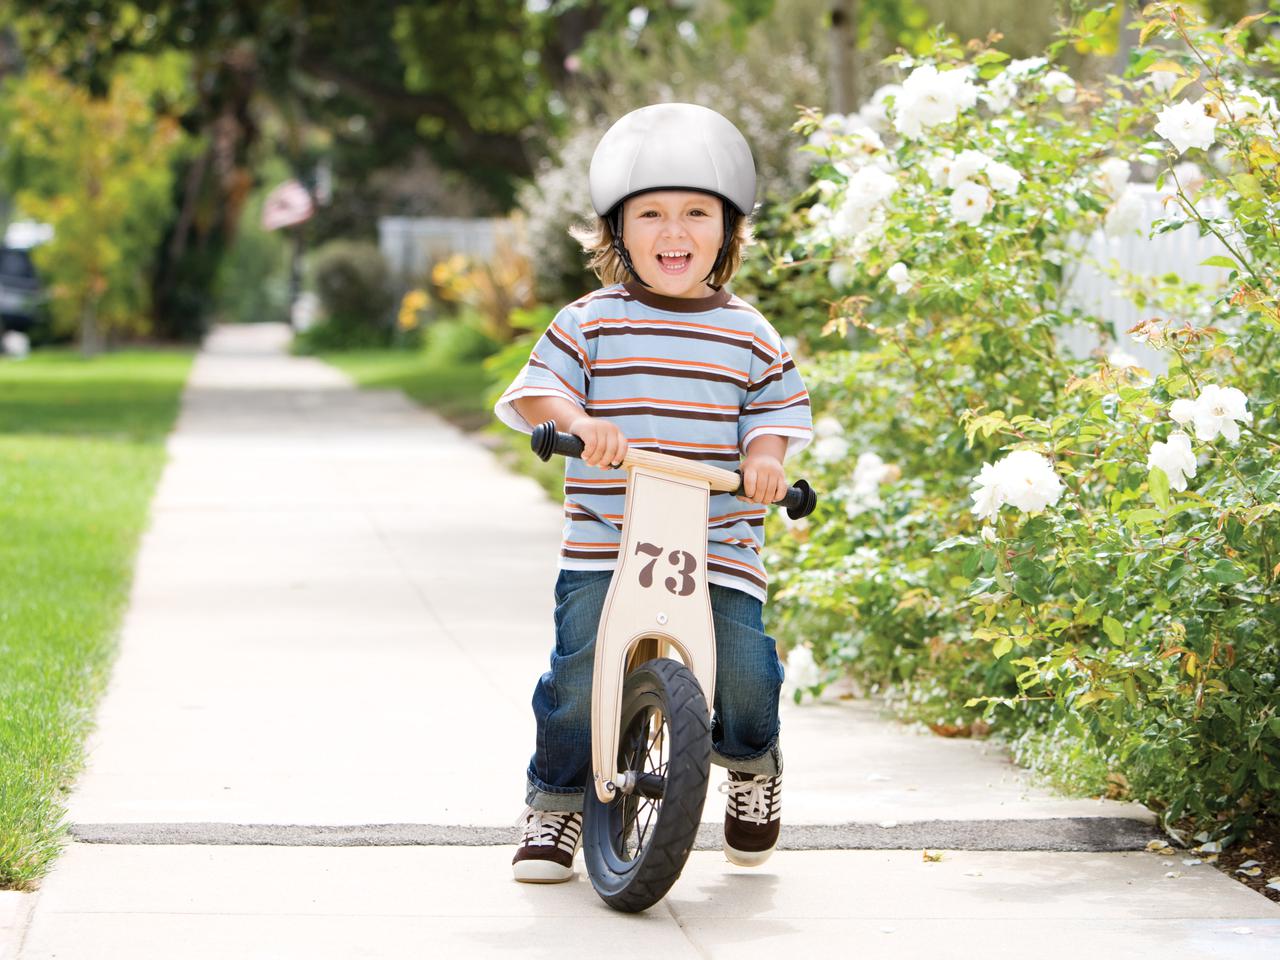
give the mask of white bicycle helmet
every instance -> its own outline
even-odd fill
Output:
[[[610,224],[615,249],[632,275],[641,282],[622,240],[622,203],[631,196],[655,190],[692,190],[715,195],[723,201],[725,239],[709,276],[713,275],[723,262],[739,218],[749,214],[754,205],[756,178],[751,149],[738,129],[719,113],[693,103],[652,104],[624,115],[607,130],[593,154],[588,177],[593,209]]]

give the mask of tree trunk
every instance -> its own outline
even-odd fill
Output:
[[[829,110],[833,113],[846,114],[857,110],[860,105],[861,93],[860,89],[858,39],[858,0],[831,0],[830,16],[829,99]]]
[[[102,353],[102,340],[97,321],[97,297],[91,294],[85,298],[82,305],[80,325],[80,343],[81,353],[86,357],[92,357]]]

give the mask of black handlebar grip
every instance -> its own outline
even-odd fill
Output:
[[[584,441],[575,435],[558,432],[554,419],[543,423],[534,428],[531,438],[531,448],[542,461],[548,461],[554,453],[570,457],[580,457],[585,447]]]
[[[797,481],[795,485],[789,486],[783,498],[772,505],[787,509],[788,516],[792,519],[799,519],[812,513],[816,506],[817,496],[806,480],[801,479]],[[741,496],[744,492],[743,484],[740,478],[738,488],[734,492],[734,496]],[[741,476],[742,471],[734,471]]]
[[[580,457],[585,446],[581,438],[571,434],[557,432],[555,420],[545,422],[532,429],[531,448],[541,460],[546,461],[555,454],[571,457]],[[790,486],[782,499],[774,504],[786,509],[790,518],[797,519],[807,516],[816,508],[817,495],[805,480],[799,480],[794,486]],[[740,479],[735,495],[742,495],[743,487]]]

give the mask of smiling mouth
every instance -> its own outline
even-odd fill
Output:
[[[687,271],[691,262],[692,253],[682,253],[680,254],[658,254],[657,259],[664,273],[671,275],[678,275]]]

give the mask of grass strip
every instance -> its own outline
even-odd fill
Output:
[[[165,457],[164,439],[173,426],[192,356],[188,351],[131,351],[86,359],[68,352],[40,352],[23,361],[0,361],[0,889],[28,889],[48,871],[65,836],[65,798],[83,763],[83,745],[115,653],[120,623],[128,598],[135,554]]]

